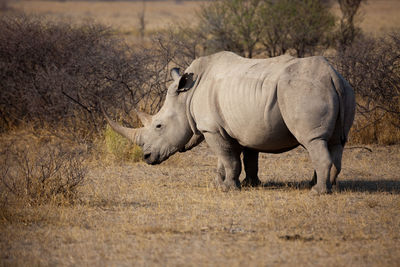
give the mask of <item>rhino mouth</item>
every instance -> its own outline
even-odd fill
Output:
[[[162,156],[163,155],[150,153],[145,153],[143,156],[144,161],[148,164],[151,165],[156,165],[160,164],[170,158],[170,156],[171,156],[177,152],[177,150],[173,152],[173,153]]]
[[[159,155],[155,155],[151,153],[145,153],[143,156],[144,161],[148,164],[151,165],[156,165],[161,163],[161,161]]]
[[[150,154],[145,154],[143,157],[145,162],[150,165],[156,165],[160,164],[165,161],[170,157],[170,155],[163,157],[162,157],[159,155],[153,154],[155,155],[148,153]]]
[[[147,164],[152,165],[157,165],[167,160],[173,155],[177,152],[178,152],[180,148],[175,146],[173,147],[165,150],[157,151],[153,151],[150,149],[148,148],[144,150],[146,151],[143,155],[143,159]]]
[[[163,161],[158,160],[150,161],[146,160],[146,163],[150,165],[158,165]]]

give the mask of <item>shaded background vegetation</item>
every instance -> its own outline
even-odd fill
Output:
[[[115,35],[112,29],[96,24],[73,25],[61,22],[52,22],[43,18],[18,14],[2,15],[0,19],[0,75],[2,82],[0,86],[0,125],[3,132],[29,123],[41,128],[45,127],[66,133],[67,137],[79,143],[89,143],[104,132],[104,122],[99,110],[98,99],[102,99],[111,112],[116,113],[129,124],[136,125],[135,117],[131,112],[134,105],[153,113],[159,109],[163,101],[167,84],[170,80],[168,69],[175,66],[185,69],[194,58],[223,50],[230,50],[247,57],[271,57],[287,53],[300,57],[322,54],[326,54],[334,65],[351,84],[357,93],[357,110],[359,115],[354,142],[369,143],[373,142],[394,143],[399,141],[399,55],[400,47],[398,30],[382,37],[365,36],[355,23],[362,0],[338,0],[341,12],[340,17],[335,17],[329,10],[332,1],[309,0],[305,1],[295,0],[268,1],[264,0],[218,0],[202,6],[199,11],[198,23],[191,27],[177,23],[149,37],[151,45],[136,44],[129,46]],[[376,127],[383,119],[392,132],[388,138],[377,132],[383,127]],[[142,11],[140,27],[145,27],[145,15]],[[3,6],[8,9],[5,0]]]

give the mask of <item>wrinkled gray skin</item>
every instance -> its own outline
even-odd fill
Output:
[[[143,148],[144,160],[150,164],[159,164],[174,153],[188,150],[205,140],[218,157],[217,175],[214,184],[225,191],[240,188],[239,176],[241,171],[240,155],[242,152],[246,177],[241,184],[255,186],[261,184],[258,175],[258,152],[281,153],[302,145],[309,153],[315,172],[311,183],[313,192],[318,194],[331,192],[332,186],[337,184],[336,179],[341,169],[342,152],[348,133],[353,122],[355,110],[355,101],[353,89],[329,64],[323,57],[296,58],[285,56],[267,59],[246,59],[229,52],[222,52],[194,60],[181,77],[177,68],[170,71],[174,81],[169,87],[164,105],[158,113],[152,116],[139,112],[139,116],[146,127],[138,129],[131,129],[118,125],[107,117],[112,128]]]

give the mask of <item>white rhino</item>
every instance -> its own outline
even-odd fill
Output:
[[[174,81],[168,89],[165,103],[158,113],[152,116],[137,112],[145,127],[137,129],[127,128],[114,122],[105,114],[109,123],[114,130],[142,147],[145,161],[149,164],[159,164],[178,151],[182,152],[192,148],[205,139],[208,144],[218,157],[218,164],[215,185],[225,191],[240,188],[239,176],[241,171],[240,155],[242,151],[246,177],[242,184],[257,186],[260,182],[258,175],[258,152],[273,153],[286,152],[301,145],[308,151],[315,171],[311,182],[313,193],[329,193],[341,169],[342,152],[355,115],[355,99],[353,90],[346,80],[322,57],[294,58],[286,55],[267,59],[247,59],[230,52],[221,52],[194,60],[181,77],[178,69],[172,69],[171,74]]]

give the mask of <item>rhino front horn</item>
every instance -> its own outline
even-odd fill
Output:
[[[139,144],[140,139],[141,129],[137,129],[125,127],[117,123],[110,118],[106,112],[101,102],[100,101],[100,106],[103,113],[107,121],[113,130],[128,139],[132,142],[136,144]]]

